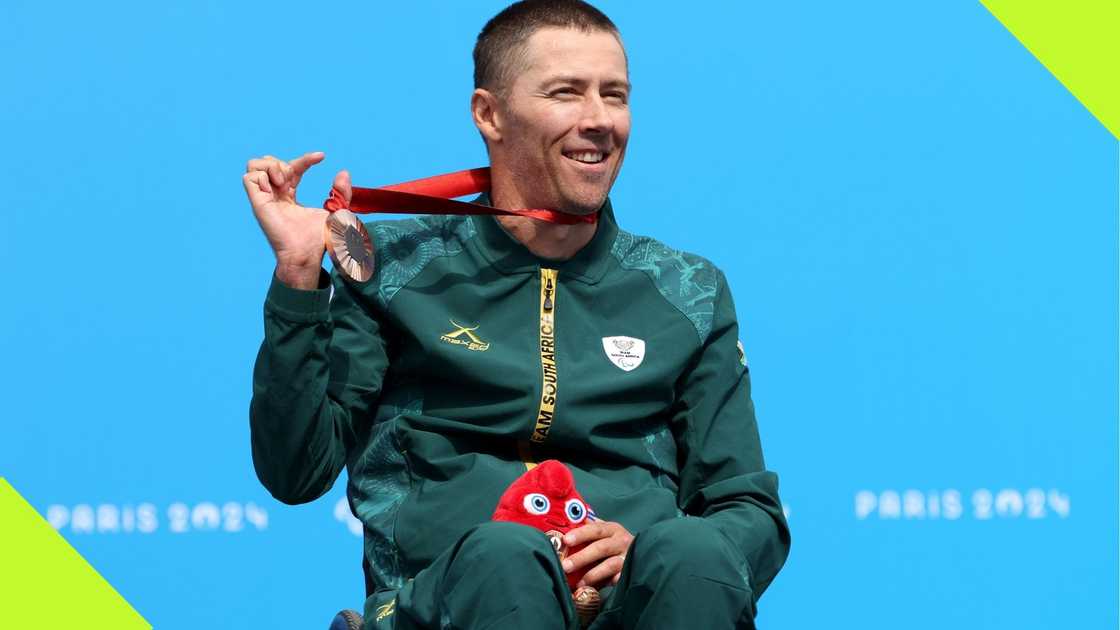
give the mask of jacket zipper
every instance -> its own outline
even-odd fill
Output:
[[[539,408],[530,440],[534,443],[540,444],[546,442],[554,420],[558,386],[558,376],[556,360],[555,329],[555,312],[558,282],[558,271],[541,267],[540,272],[539,349],[542,372],[542,384]]]

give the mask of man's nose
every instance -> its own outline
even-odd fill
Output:
[[[584,106],[580,123],[580,132],[605,134],[613,130],[614,122],[604,100],[597,94],[591,94],[584,102]]]

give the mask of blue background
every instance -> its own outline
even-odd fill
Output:
[[[727,272],[739,309],[768,466],[779,473],[794,539],[790,561],[760,603],[763,628],[1105,628],[1118,623],[1117,301],[1118,142],[979,3],[600,3],[622,29],[631,62],[634,127],[626,165],[612,194],[621,225],[711,258]],[[262,332],[261,307],[273,263],[239,181],[247,158],[324,150],[328,159],[305,178],[300,198],[317,205],[337,168],[349,168],[359,185],[372,186],[485,164],[484,149],[468,117],[473,37],[502,1],[337,4],[188,2],[36,3],[18,0],[0,5],[3,105],[0,109],[3,277],[0,471],[40,512],[71,514],[78,505],[156,506],[155,532],[79,531],[59,520],[60,531],[155,627],[324,627],[335,609],[361,606],[360,541],[334,513],[345,483],[310,506],[282,507],[257,484],[250,459],[247,416],[251,367]],[[960,518],[899,518],[856,511],[856,494],[910,491],[928,498],[960,493]],[[267,526],[199,523],[177,533],[170,505],[252,505],[267,514]],[[1047,492],[1042,518],[985,512],[976,491]]]

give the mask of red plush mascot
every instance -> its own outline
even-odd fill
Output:
[[[546,460],[528,471],[510,485],[503,494],[491,520],[515,522],[531,526],[543,532],[548,536],[561,559],[578,552],[583,547],[565,548],[562,538],[564,534],[596,518],[593,512],[576,490],[572,473],[565,465],[556,460]],[[586,571],[577,571],[567,575],[568,584],[573,591],[573,599],[583,627],[587,627],[599,611],[601,599],[597,590],[591,586],[575,587]]]

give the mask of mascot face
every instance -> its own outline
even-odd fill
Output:
[[[568,467],[556,460],[546,460],[524,474],[512,483],[502,495],[491,520],[515,522],[530,526],[547,534],[561,559],[578,552],[584,545],[566,549],[560,537],[552,532],[564,534],[596,518],[593,512],[576,490],[572,474]],[[568,586],[574,590],[587,570],[583,569],[567,574]]]
[[[528,525],[545,532],[553,530],[565,533],[584,524],[590,517],[590,509],[576,490],[571,472],[566,466],[555,460],[546,460],[526,473],[507,488],[500,500],[493,520],[512,521]]]

